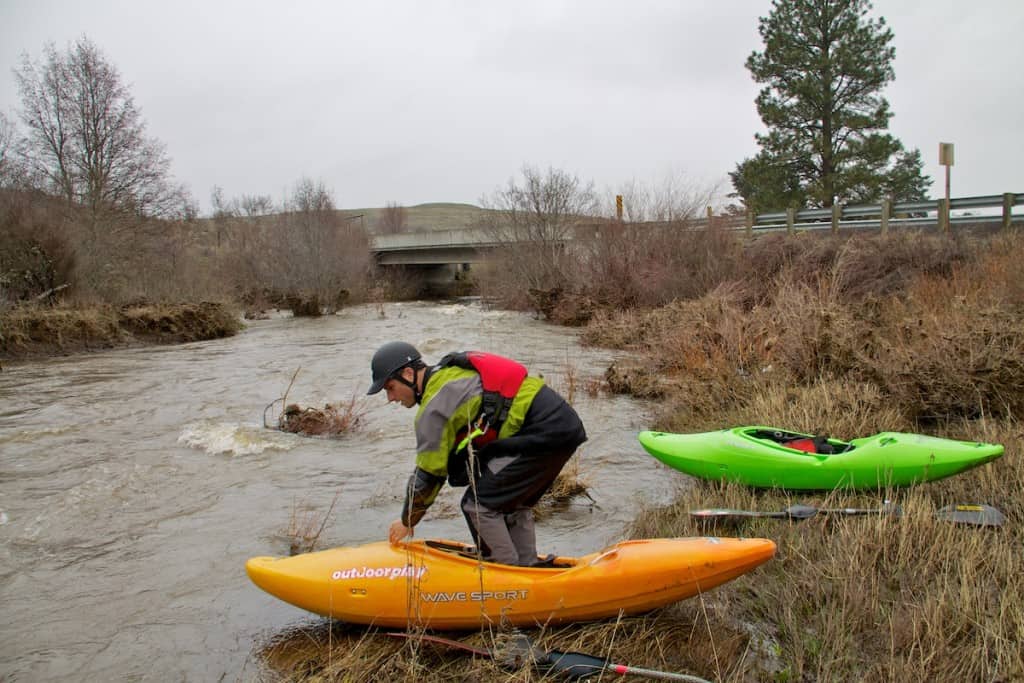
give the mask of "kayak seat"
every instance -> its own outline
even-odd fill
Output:
[[[555,564],[556,556],[553,554],[549,554],[542,558],[538,558],[535,562],[530,565],[530,567],[535,568],[554,568]]]

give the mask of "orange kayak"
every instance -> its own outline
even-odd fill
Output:
[[[308,611],[354,623],[391,627],[427,626],[439,629],[473,629],[488,623],[526,626],[598,619],[616,615],[640,613],[696,595],[734,579],[772,558],[777,547],[770,539],[698,538],[635,540],[618,543],[598,552],[576,558],[558,557],[553,567],[529,568],[482,562],[473,557],[471,546],[448,540],[415,540],[393,546],[385,541],[282,558],[256,557],[247,561],[246,570],[252,581],[269,594]]]

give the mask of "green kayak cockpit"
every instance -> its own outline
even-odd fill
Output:
[[[822,435],[811,435],[768,427],[753,426],[734,428],[732,431],[739,436],[748,439],[759,444],[782,448],[803,453],[824,456],[848,452],[856,448],[853,444]]]

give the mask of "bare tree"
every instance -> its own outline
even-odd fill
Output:
[[[239,199],[237,204],[242,214],[249,218],[253,218],[270,214],[273,210],[273,199],[268,195],[247,195],[243,194]]]
[[[216,238],[216,246],[220,249],[225,233],[227,232],[231,219],[237,215],[237,210],[236,206],[237,202],[225,200],[223,190],[220,186],[216,185],[211,189],[211,204],[213,209],[212,216],[215,228]]]
[[[581,218],[592,219],[599,209],[592,181],[586,185],[576,176],[561,170],[549,168],[545,174],[533,167],[526,165],[521,169],[522,183],[510,178],[507,187],[482,200],[483,207],[495,210],[498,220],[493,224],[503,241],[524,241],[542,244],[561,243],[568,237]]]
[[[0,111],[0,189],[11,185],[15,176],[14,169],[13,151],[14,133],[14,126],[6,116]]]
[[[145,124],[117,70],[86,37],[81,37],[63,53],[51,43],[45,47],[43,63],[33,62],[26,53],[15,73],[22,100],[21,119],[28,131],[24,146],[26,163],[45,190],[58,194],[74,205],[86,208],[94,218],[110,210],[132,213],[138,216],[179,217],[188,205],[188,192],[170,182],[169,160],[161,143],[146,135]]]
[[[623,195],[624,219],[628,222],[659,222],[676,223],[689,220],[700,216],[707,206],[713,203],[720,190],[719,185],[701,185],[690,180],[682,172],[673,172],[665,175],[658,183],[649,186],[640,183],[634,179],[620,186],[616,194]]]
[[[405,208],[397,203],[388,201],[377,222],[377,229],[379,234],[395,234],[405,232],[407,225],[407,212]]]
[[[369,267],[369,247],[367,238],[361,229],[351,221],[344,221],[336,211],[332,195],[322,183],[305,178],[300,180],[286,204],[286,211],[282,218],[284,232],[280,239],[275,280],[281,290],[315,296],[321,305],[331,310],[344,303],[344,288],[353,286],[357,279],[366,275]]]
[[[550,289],[563,286],[573,258],[565,245],[580,225],[594,221],[599,208],[592,182],[584,183],[576,175],[550,167],[546,173],[526,164],[521,170],[522,180],[510,179],[506,187],[480,200],[484,208],[490,209],[487,228],[493,240],[505,246],[500,251],[500,267],[492,270],[493,278],[482,268],[480,283],[483,290],[512,306],[524,306],[523,294],[532,289]]]

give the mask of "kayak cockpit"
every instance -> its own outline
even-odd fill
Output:
[[[744,427],[736,429],[740,435],[751,440],[774,446],[781,446],[785,448],[809,454],[822,455],[831,455],[849,452],[855,449],[855,445],[822,435],[812,435],[765,427]]]
[[[479,555],[475,546],[470,545],[455,541],[431,539],[427,539],[421,543],[427,548],[450,556],[454,556],[477,562],[483,561]],[[523,567],[512,565],[519,569],[549,569],[562,570],[576,567],[578,561],[574,558],[549,555],[545,557],[538,557],[538,563],[531,567]]]

